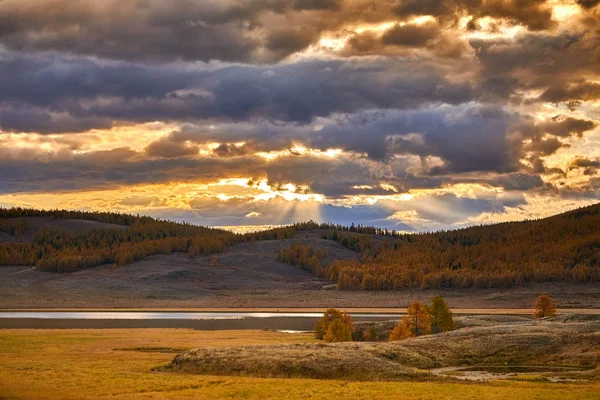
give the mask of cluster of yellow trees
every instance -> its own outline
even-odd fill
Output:
[[[455,324],[453,320],[452,314],[444,298],[440,296],[437,296],[432,299],[432,305],[426,306],[419,302],[414,302],[407,308],[407,315],[403,317],[401,321],[392,331],[388,341],[396,341],[412,337],[430,334],[431,333],[438,333],[450,331],[455,329]]]
[[[443,297],[437,296],[432,299],[432,304],[429,306],[423,306],[420,302],[415,302],[408,307],[407,314],[394,329],[391,334],[389,340],[394,341],[425,334],[446,332],[455,329],[455,324],[452,317],[452,313]],[[334,342],[351,341],[353,337],[354,327],[352,318],[348,313],[342,312],[334,308],[330,308],[325,311],[323,316],[317,323],[315,327],[315,337],[326,342]],[[365,340],[375,340],[376,336],[376,332],[368,329],[360,336]]]
[[[316,249],[311,246],[304,245],[300,243],[296,243],[280,251],[279,256],[279,260],[289,265],[293,265],[310,272],[317,276],[324,277],[326,265],[323,264],[322,260],[327,254],[326,249]]]
[[[416,300],[407,309],[407,313],[394,328],[389,337],[388,341],[397,341],[414,337],[451,331],[457,328],[453,318],[453,314],[444,298],[440,296],[434,296],[430,305],[424,305]],[[328,308],[315,327],[315,337],[326,342],[337,342],[352,341],[354,330],[353,319],[348,313],[342,312],[334,308]],[[534,304],[533,318],[543,318],[552,316],[556,314],[556,307],[552,299],[544,294],[537,298]],[[362,333],[362,339],[368,341],[376,341],[377,333],[373,327]]]

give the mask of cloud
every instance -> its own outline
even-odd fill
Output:
[[[585,9],[590,9],[596,7],[600,2],[600,0],[577,0],[576,3]]]
[[[172,136],[170,135],[153,142],[144,149],[147,155],[155,157],[173,158],[197,155],[199,151],[199,147],[197,145],[180,141],[174,141]]]
[[[106,65],[88,60],[11,55],[0,59],[0,84],[5,88],[0,95],[0,129],[17,132],[66,133],[113,126],[118,123],[183,120],[216,119],[238,121],[257,119],[301,123],[308,123],[317,117],[325,117],[335,113],[353,113],[363,109],[414,108],[431,103],[459,104],[473,99],[474,91],[469,82],[449,82],[435,66],[406,64],[402,70],[398,70],[399,64],[390,60],[375,60],[363,63],[356,61],[315,61],[267,68],[244,66],[227,67],[215,70],[194,70],[181,66],[157,66],[112,64]],[[266,76],[265,71],[271,71],[274,75]]]
[[[167,3],[157,0],[116,1],[0,0],[0,202],[137,211],[213,225],[275,224],[314,219],[346,223],[357,222],[416,231],[465,226],[469,224],[540,215],[567,205],[586,204],[598,196],[598,125],[600,22],[596,0],[579,0],[570,4],[538,0],[351,0],[194,0]]]
[[[404,0],[395,9],[397,15],[431,15],[445,21],[454,21],[463,16],[471,15],[476,18],[489,17],[505,19],[516,24],[522,24],[531,30],[543,30],[551,28],[554,24],[552,17],[552,10],[545,0],[531,0],[527,1],[507,0]]]
[[[571,100],[581,100],[585,101],[590,100],[600,99],[600,84],[586,81],[580,81],[578,82],[565,82],[560,85],[551,86],[540,95],[538,99],[542,101],[559,103]]]

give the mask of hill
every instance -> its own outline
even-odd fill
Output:
[[[5,242],[0,244],[0,307],[89,306],[255,307],[328,307],[397,307],[438,294],[445,296],[457,307],[528,307],[539,292],[547,292],[557,299],[562,307],[597,307],[600,303],[596,285],[600,280],[600,204],[539,220],[507,223],[425,234],[404,234],[372,227],[306,223],[238,236],[227,231],[122,214],[16,209],[0,209],[0,227]],[[71,272],[67,274],[48,274],[42,272]],[[338,291],[324,290],[337,287]]]
[[[284,251],[282,258],[285,262],[303,267],[316,275],[337,282],[339,289],[401,289],[419,287],[424,289],[441,288],[472,288],[513,287],[533,282],[600,282],[600,205],[595,205],[539,220],[504,223],[495,225],[477,226],[459,230],[420,234],[400,234],[393,232],[384,232],[385,241],[380,233],[373,241],[373,234],[363,234],[364,230],[371,233],[372,228],[355,227],[345,228],[330,226],[324,237],[338,242],[346,247],[361,252],[361,260],[340,260],[328,265],[320,265],[311,257],[315,249],[309,248],[290,247]]]
[[[0,265],[33,265],[41,271],[70,272],[105,264],[126,265],[155,254],[169,254],[173,252],[187,252],[191,255],[207,254],[222,251],[229,245],[239,240],[238,236],[223,230],[159,220],[153,218],[114,213],[98,213],[56,210],[50,211],[15,208],[11,209],[0,209],[0,229],[3,233],[0,243]]]

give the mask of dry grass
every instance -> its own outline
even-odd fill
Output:
[[[547,364],[598,367],[600,359],[600,319],[567,321],[559,318],[545,321],[535,321],[516,318],[510,322],[495,318],[479,327],[476,322],[484,318],[470,317],[473,321],[472,327],[460,329],[446,334],[426,336],[393,343],[349,343],[289,345],[285,344],[208,349],[204,348],[184,353],[175,358],[169,368],[176,371],[216,375],[235,375],[265,377],[341,378],[363,380],[390,380],[423,379],[428,377],[424,369],[466,365],[506,365]]]
[[[553,384],[534,382],[494,382],[487,384],[475,384],[444,382],[352,382],[336,380],[270,379],[150,372],[153,368],[173,360],[173,353],[146,350],[150,349],[213,348],[246,345],[306,343],[314,342],[310,334],[288,334],[260,331],[197,331],[181,329],[146,329],[90,330],[0,330],[0,398],[11,399],[96,399],[101,398],[122,399],[180,399],[191,398],[214,399],[320,399],[343,398],[349,400],[370,398],[375,400],[392,399],[550,399],[598,399],[600,383],[572,384]]]
[[[337,346],[318,343],[320,344],[288,344],[260,346],[247,346],[212,349],[200,349],[184,353],[176,357],[166,370],[207,375],[223,375],[295,378],[366,380],[394,380],[423,379],[431,377],[429,373],[412,367],[403,365],[387,357],[386,353],[378,351],[378,346],[368,345],[364,343],[348,344]]]

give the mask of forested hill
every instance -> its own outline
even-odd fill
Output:
[[[137,216],[117,213],[56,210],[40,210],[21,208],[0,208],[0,265],[34,266],[43,271],[70,272],[105,264],[126,265],[156,254],[169,254],[175,252],[184,252],[192,257],[222,252],[229,246],[246,241],[257,240],[284,239],[293,236],[296,229],[312,229],[320,227],[312,222],[241,235],[224,230],[157,219],[145,216]]]
[[[49,271],[68,272],[109,263],[124,265],[154,254],[166,254],[177,251],[183,251],[193,255],[206,254],[222,251],[238,239],[237,235],[227,231],[145,217],[114,213],[102,213],[56,210],[49,211],[17,208],[0,209],[0,229],[5,239],[0,245],[0,265],[35,265],[39,270]]]
[[[365,226],[345,226],[307,222],[250,234],[239,235],[228,231],[125,214],[66,211],[45,211],[26,209],[0,209],[0,265],[31,265],[45,271],[69,272],[104,264],[125,265],[152,255],[184,252],[192,257],[221,252],[238,243],[256,240],[280,239],[280,261],[297,266],[337,283],[339,289],[399,289],[413,287],[429,288],[508,287],[531,282],[561,281],[600,282],[600,204],[539,220],[496,224],[435,233],[407,234]],[[322,249],[284,240],[293,237],[299,231],[311,231],[322,239],[333,240],[348,248],[361,253],[360,260],[336,260],[329,264]]]
[[[434,288],[455,287],[508,287],[530,282],[559,281],[600,282],[600,203],[544,219],[473,227],[458,230],[433,233],[408,235],[387,232],[388,240],[372,240],[376,236],[363,234],[373,229],[359,227],[339,229],[332,227],[324,234],[325,238],[335,240],[345,246],[362,253],[361,260],[339,260],[330,265],[320,265],[316,249],[291,246],[280,254],[281,261],[297,265],[318,275],[337,282],[340,289],[398,289],[410,287]]]

